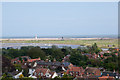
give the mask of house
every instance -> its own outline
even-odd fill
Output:
[[[33,76],[38,77],[36,78],[41,78],[39,77],[44,78],[56,78],[54,77],[58,76],[56,72],[51,72],[49,69],[45,68],[36,68],[34,74],[33,72]]]
[[[77,77],[75,76],[79,76],[83,74],[84,74],[84,69],[81,67],[73,67],[75,66],[71,67],[68,69],[67,68],[66,74],[70,74],[72,76]]]
[[[85,72],[84,73],[88,76],[93,76],[91,75],[97,76],[101,76],[101,72],[100,69],[92,67],[86,67]]]
[[[32,62],[41,60],[40,57],[36,59],[32,59],[28,56],[20,56],[22,57],[18,57],[16,58],[11,60],[11,63],[16,64],[17,64],[25,62]],[[20,60],[20,58],[21,58],[21,59]],[[21,61],[22,59],[22,62]]]
[[[16,58],[14,59],[12,59],[11,62],[13,64],[18,64],[22,62],[18,59]]]
[[[35,62],[23,62],[21,65],[22,68],[35,68],[37,65],[37,63]]]
[[[51,76],[51,78],[54,78],[58,76],[59,75],[55,72],[50,72]]]
[[[50,77],[50,70],[45,68],[36,68],[34,74],[33,72],[33,76],[36,76],[37,78],[44,77]]]
[[[16,58],[11,60],[12,65],[13,64],[18,64],[26,61],[31,58],[28,56],[22,56],[20,57],[16,57]],[[20,59],[21,59],[21,60],[20,61]]]
[[[62,62],[62,68],[65,68],[63,70],[66,71],[70,65],[73,65],[70,62],[66,62],[66,61]],[[64,70],[65,69],[65,70]]]
[[[51,69],[55,69],[59,67],[62,67],[62,63],[60,62],[55,61],[57,62],[49,62],[48,60],[48,62],[41,60],[40,61],[36,61],[37,65],[42,68],[44,67],[47,68],[49,67]]]
[[[76,77],[77,80],[98,80],[98,76],[99,78],[101,76],[101,72],[98,68],[90,67],[86,67],[85,72],[84,70],[84,74],[77,76]]]
[[[102,76],[108,76],[109,74],[109,78],[111,75],[111,77],[118,78],[118,76],[116,72],[114,71],[115,72],[105,71],[103,73],[102,71]]]

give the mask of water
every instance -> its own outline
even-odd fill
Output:
[[[84,46],[76,45],[62,44],[50,44],[36,43],[0,43],[0,45],[2,45],[2,47],[0,47],[1,48],[6,48],[11,47],[15,49],[18,48],[19,49],[23,46],[38,46],[42,48],[50,48],[54,45],[59,47],[57,48],[62,48],[66,46],[66,47],[70,47],[74,49],[80,47],[86,47]]]

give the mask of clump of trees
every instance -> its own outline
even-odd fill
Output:
[[[8,57],[2,56],[2,73],[12,72],[15,71],[15,66],[12,64],[11,63],[10,59],[6,58]]]

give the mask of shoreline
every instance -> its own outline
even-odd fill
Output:
[[[7,38],[3,39],[5,38],[0,38],[0,40],[4,40],[2,41],[6,40],[11,41],[13,40],[20,41],[24,40],[22,41],[31,40],[99,40],[104,39],[102,40],[111,39],[118,39],[116,38],[62,38],[64,39],[60,38],[36,38],[38,39],[34,38]]]
[[[17,39],[19,38],[15,39],[17,38],[13,38],[11,39],[0,39],[0,43],[36,43],[51,44],[64,44],[69,45],[67,44],[72,45],[81,45],[90,46],[95,43],[97,43],[98,47],[108,47],[109,45],[113,47],[114,44],[114,47],[118,47],[118,39],[112,38],[62,38],[64,39],[60,38],[35,38],[37,39],[33,38],[25,38]]]

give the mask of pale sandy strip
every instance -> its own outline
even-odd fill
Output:
[[[0,40],[4,41],[2,40],[13,40],[17,41],[26,40],[63,40],[60,38],[37,38],[39,39],[31,38],[12,38],[10,39],[0,39]],[[100,38],[64,38],[64,40],[91,40],[102,39]],[[102,38],[103,39],[111,39],[109,38]]]

